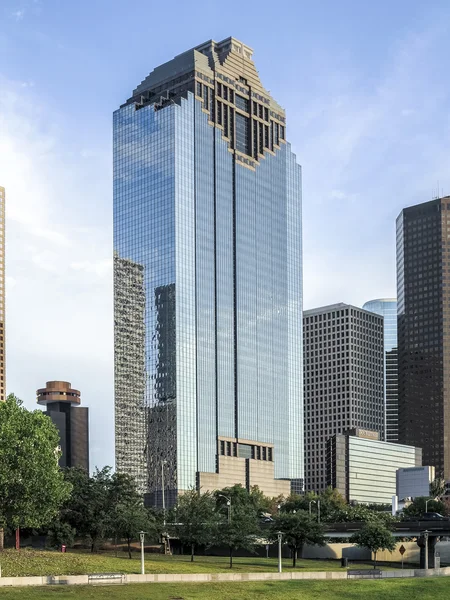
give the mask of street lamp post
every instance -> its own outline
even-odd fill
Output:
[[[428,502],[431,500],[429,499],[427,500],[426,501],[426,508],[425,513],[429,512],[428,511]]]
[[[163,520],[164,528],[166,525],[166,517],[165,496],[165,491],[164,470],[164,465],[168,463],[166,462],[168,461],[164,460],[161,463],[161,473],[162,493],[162,500],[163,516]]]
[[[278,547],[278,573],[282,573],[282,535],[283,535],[281,531],[277,531]]]
[[[140,538],[141,550],[141,574],[143,575],[145,574],[144,557],[144,549],[145,533],[147,532],[141,531],[139,533]]]
[[[428,569],[428,537],[430,532],[427,530],[426,529],[423,533],[425,542],[425,553],[424,568],[427,569]]]
[[[311,506],[314,502],[315,504],[315,501],[309,501],[309,513],[310,517],[312,515]]]
[[[222,494],[217,495],[220,497],[222,497],[227,501],[228,515],[228,523],[231,523],[231,497],[228,497]]]

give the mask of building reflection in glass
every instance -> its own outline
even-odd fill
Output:
[[[240,447],[263,448],[267,464],[253,464],[262,486],[267,479],[270,490],[302,489],[303,473],[302,304],[301,227],[301,170],[286,139],[284,111],[262,86],[248,47],[231,37],[220,43],[209,41],[156,68],[134,91],[132,96],[114,115],[114,247],[118,256],[142,266],[145,300],[143,349],[145,366],[145,389],[137,382],[136,397],[141,393],[147,416],[145,468],[148,474],[146,491],[151,503],[160,503],[163,464],[166,492],[171,498],[193,486],[211,487],[222,482],[221,464],[230,461],[232,481],[234,464],[250,459],[238,456]],[[237,454],[221,457],[218,448],[226,439]]]

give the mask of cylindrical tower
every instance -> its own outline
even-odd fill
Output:
[[[71,406],[79,406],[81,403],[80,391],[72,388],[70,382],[62,381],[50,381],[46,383],[46,387],[37,390],[37,400],[38,404],[46,406],[47,404],[57,402],[65,402],[70,403]]]
[[[80,467],[89,472],[89,419],[87,407],[80,407],[81,401],[81,395],[79,390],[73,389],[70,382],[62,381],[48,381],[45,388],[37,389],[37,403],[45,407],[45,414],[50,417],[59,432],[61,455],[59,461],[60,467]]]

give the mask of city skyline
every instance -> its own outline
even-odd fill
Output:
[[[360,10],[357,5],[308,7],[300,12],[296,2],[284,7],[284,28],[266,40],[267,14],[257,15],[237,4],[255,25],[249,35],[244,18],[238,27],[222,14],[219,28],[209,6],[207,20],[197,22],[186,14],[183,24],[170,24],[172,44],[167,44],[169,23],[163,20],[164,7],[142,8],[142,20],[119,11],[119,3],[112,2],[106,19],[99,6],[90,7],[90,21],[85,19],[84,3],[65,8],[52,1],[37,3],[26,2],[20,17],[10,1],[2,3],[0,24],[0,74],[3,93],[0,103],[0,122],[3,133],[0,148],[0,183],[8,189],[8,257],[7,261],[8,327],[8,390],[22,397],[29,408],[34,405],[34,391],[46,372],[58,373],[61,378],[75,381],[96,404],[90,403],[93,428],[112,432],[93,441],[92,465],[113,462],[112,373],[112,308],[110,114],[152,62],[158,64],[209,36],[220,39],[232,34],[254,46],[262,79],[289,114],[288,136],[304,169],[304,282],[305,309],[341,300],[360,306],[367,298],[395,296],[395,217],[402,208],[435,196],[439,187],[448,193],[447,128],[442,127],[449,103],[449,94],[439,74],[447,69],[448,59],[438,48],[448,33],[449,9],[442,1],[427,9],[418,2],[392,6],[386,2]],[[131,70],[128,55],[110,40],[111,27],[119,23],[131,31],[129,51],[135,56]],[[156,17],[164,25],[154,32],[153,50],[142,50],[140,41]],[[72,342],[56,351],[51,338],[61,333]]]

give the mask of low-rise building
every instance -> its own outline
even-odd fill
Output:
[[[348,502],[386,504],[391,504],[392,496],[396,494],[397,480],[396,476],[398,468],[405,468],[421,466],[422,460],[422,450],[415,447],[381,441],[378,432],[358,428],[354,428],[342,434],[337,434],[328,440],[326,456],[327,485],[336,489],[345,497]]]
[[[430,495],[430,484],[435,480],[435,467],[431,466],[415,466],[417,467],[404,468],[398,469],[396,475],[396,493],[399,499],[402,500],[406,498],[427,497]]]

